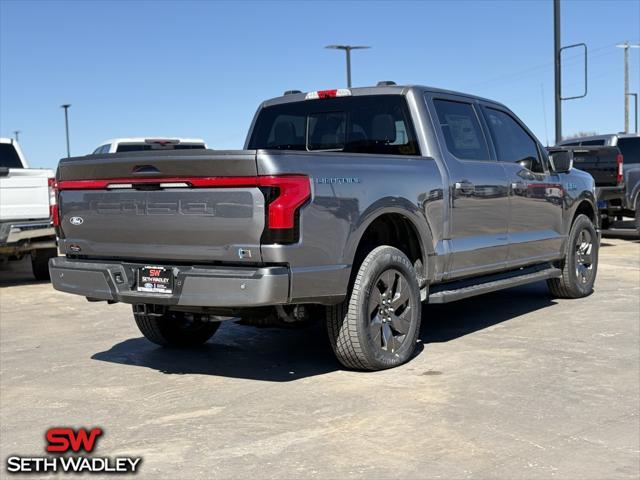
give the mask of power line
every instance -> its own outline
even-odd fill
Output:
[[[499,76],[469,85],[465,88],[470,88],[495,83],[502,83],[507,82],[535,71],[548,69],[553,67],[554,62],[545,62],[547,63],[537,65],[512,73]],[[589,56],[590,62],[593,58],[597,58],[612,54],[616,51],[612,50],[603,54],[593,56],[593,53],[601,51],[610,48],[615,47],[616,43],[611,44],[605,45],[591,50]],[[583,55],[573,55],[563,59],[563,65],[577,59],[584,58]]]

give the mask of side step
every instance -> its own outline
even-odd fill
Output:
[[[465,281],[457,282],[453,282],[449,284],[436,285],[430,289],[430,293],[428,297],[428,302],[436,304],[447,303],[478,295],[548,279],[560,277],[562,273],[560,269],[547,265],[520,269],[515,271],[484,277],[481,279],[472,279]]]

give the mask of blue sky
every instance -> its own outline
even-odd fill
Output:
[[[241,148],[252,117],[259,102],[293,88],[303,91],[345,86],[344,54],[322,48],[333,43],[366,44],[372,49],[353,53],[353,86],[371,85],[380,80],[429,85],[482,95],[508,104],[533,130],[543,143],[554,140],[552,1],[280,2],[146,1],[24,1],[0,0],[0,134],[6,137],[21,129],[20,141],[32,165],[53,167],[65,153],[63,103],[70,103],[71,150],[74,155],[89,153],[105,139],[123,136],[178,136],[203,137],[212,148]],[[562,0],[563,45],[585,41],[589,47],[589,93],[587,99],[564,102],[564,135],[582,131],[610,132],[623,130],[623,52],[614,45],[625,40],[640,43],[640,1]],[[565,96],[581,90],[581,60],[569,54],[564,73]],[[640,48],[630,51],[631,91],[640,92]]]

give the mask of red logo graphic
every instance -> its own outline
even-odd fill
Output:
[[[50,428],[46,434],[46,439],[48,443],[46,447],[46,452],[67,452],[70,450],[76,453],[82,450],[88,452],[92,452],[96,446],[97,437],[103,434],[102,428],[94,428],[90,430],[82,428],[75,431],[71,428]]]
[[[152,277],[156,277],[160,276],[161,272],[161,270],[159,269],[149,269],[150,276]]]

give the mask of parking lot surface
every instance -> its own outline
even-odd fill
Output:
[[[205,347],[188,351],[160,349],[143,338],[135,326],[129,306],[88,303],[85,299],[53,291],[49,284],[32,282],[26,261],[0,271],[0,447],[3,476],[8,454],[43,455],[45,430],[51,426],[102,427],[105,432],[98,445],[96,456],[142,456],[141,478],[505,478],[572,478],[594,479],[639,478],[640,472],[640,242],[636,236],[603,237],[596,293],[583,300],[551,300],[543,282],[443,306],[425,306],[421,338],[423,349],[410,363],[391,371],[365,373],[342,370],[333,356],[320,328],[263,329],[226,323]]]

